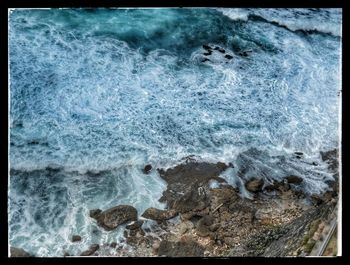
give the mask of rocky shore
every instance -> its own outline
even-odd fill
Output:
[[[98,256],[106,250],[111,249],[115,250],[115,256],[200,256],[204,257],[217,256],[225,257],[230,256],[306,256],[310,254],[315,244],[322,236],[322,231],[329,221],[338,201],[338,151],[334,150],[327,152],[321,152],[322,159],[328,163],[329,169],[334,175],[334,181],[329,182],[329,189],[322,194],[307,195],[297,187],[303,183],[302,177],[293,175],[285,176],[280,182],[266,183],[258,176],[250,179],[244,183],[245,189],[251,194],[251,198],[244,197],[239,188],[229,185],[224,178],[220,178],[220,174],[230,167],[235,167],[231,164],[199,162],[193,159],[168,169],[157,169],[161,178],[166,181],[167,187],[159,201],[165,202],[167,206],[165,210],[149,208],[143,213],[138,213],[136,209],[129,205],[119,205],[108,210],[93,209],[89,212],[91,219],[103,229],[109,231],[115,229],[120,225],[126,224],[124,233],[125,241],[130,247],[129,252],[117,243],[100,245],[94,244],[80,254],[82,256]],[[11,256],[21,255],[26,252],[11,249]],[[144,225],[147,219],[154,220],[152,229]],[[81,240],[76,234],[72,240]],[[152,168],[147,165],[146,175]],[[68,252],[63,256],[70,256]]]

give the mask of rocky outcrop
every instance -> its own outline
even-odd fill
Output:
[[[137,219],[137,211],[134,207],[127,205],[120,205],[109,209],[105,211],[94,210],[90,211],[90,216],[95,219],[96,219],[98,225],[102,227],[106,230],[112,230],[116,228],[121,224],[125,223],[129,221],[136,221]]]
[[[253,236],[242,242],[240,246],[233,249],[227,254],[230,256],[257,256],[272,257],[289,256],[302,255],[305,240],[304,236],[308,234],[308,230],[313,222],[321,218],[327,218],[332,212],[336,204],[335,202],[324,204],[316,208],[311,208],[303,213],[302,215],[291,222],[268,229],[264,230],[256,235]]]
[[[100,248],[98,244],[94,244],[90,246],[88,250],[84,251],[79,255],[81,256],[90,256],[92,255]]]
[[[32,257],[32,255],[27,252],[23,249],[22,248],[10,247],[10,257]]]
[[[246,182],[245,186],[247,190],[253,192],[257,192],[261,191],[264,183],[265,182],[261,179],[252,178],[252,179],[247,182]]]
[[[183,241],[173,242],[165,240],[160,242],[160,244],[158,250],[158,256],[177,257],[199,257],[204,255],[204,248],[194,241],[190,239],[191,240]]]
[[[151,207],[151,208],[146,209],[144,213],[143,212],[142,217],[149,219],[161,221],[167,220],[173,218],[178,214],[177,211],[173,210],[162,210],[155,208]]]
[[[190,163],[181,164],[167,170],[159,169],[158,171],[162,179],[164,179],[167,183],[167,190],[163,192],[163,196],[161,197],[160,202],[166,202],[169,209],[175,210],[178,212],[183,213],[191,211],[197,211],[206,208],[209,204],[210,199],[208,195],[208,182],[212,179],[222,183],[226,181],[218,176],[229,167],[223,163],[214,164],[202,162],[188,162]]]

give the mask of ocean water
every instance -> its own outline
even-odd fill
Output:
[[[105,209],[120,204],[130,204],[137,208],[139,215],[148,207],[165,208],[158,200],[166,186],[154,169],[148,176],[141,171],[146,164],[152,164],[153,168],[174,166],[188,155],[195,155],[198,160],[232,162],[236,167],[222,174],[231,185],[238,185],[251,176],[261,176],[268,182],[292,174],[300,175],[304,180],[302,187],[307,193],[319,193],[328,188],[325,182],[333,177],[320,159],[319,152],[339,147],[340,126],[342,9],[241,9],[175,8],[168,9],[15,9],[9,13],[9,68],[10,72],[9,101],[10,138],[9,241],[11,245],[21,247],[37,256],[62,256],[65,250],[77,255],[93,243],[123,242],[123,226],[111,232],[107,232],[97,226],[89,216],[89,209],[98,208]],[[204,63],[203,44],[221,47],[234,58],[230,60],[218,51],[214,51]],[[73,234],[80,234],[84,240],[74,244],[69,240]],[[295,151],[304,153],[302,159],[295,158]],[[239,52],[252,51],[248,56],[240,56]]]

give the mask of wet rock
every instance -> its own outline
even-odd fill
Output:
[[[246,182],[245,186],[247,190],[253,192],[257,192],[261,191],[264,183],[265,182],[261,179],[252,178],[252,179],[247,182]]]
[[[239,190],[230,186],[226,186],[226,187],[211,189],[211,194],[212,200],[216,200],[217,205],[218,204],[232,202],[236,201],[239,197]]]
[[[112,242],[110,245],[111,248],[116,248],[117,244],[116,242]]]
[[[202,47],[206,50],[211,50],[212,48],[211,47],[207,45],[203,45]]]
[[[27,252],[23,249],[22,248],[10,247],[10,257],[31,257],[32,255]]]
[[[230,60],[234,57],[232,56],[227,54],[226,56],[225,54],[225,58],[226,58]]]
[[[299,156],[302,156],[304,154],[301,152],[295,152],[293,153]]]
[[[93,218],[94,218],[102,212],[102,210],[100,209],[94,209],[90,210],[90,217]]]
[[[207,58],[205,58],[200,61],[202,62],[211,61]]]
[[[94,254],[99,248],[99,245],[98,244],[94,244],[90,246],[88,250],[84,251],[79,255],[81,256],[90,256]]]
[[[126,229],[133,230],[138,229],[143,225],[144,221],[142,220],[138,220],[128,225],[126,225]]]
[[[225,50],[223,48],[219,48],[218,51],[222,53],[225,53]]]
[[[152,171],[152,166],[149,164],[145,166],[143,170],[144,173],[146,174],[150,173],[151,169]]]
[[[302,183],[303,181],[304,180],[300,177],[292,175],[286,177],[285,178],[289,184],[295,184],[297,185]]]
[[[177,211],[173,210],[162,210],[155,208],[151,207],[151,208],[146,209],[144,213],[143,212],[142,217],[149,219],[155,220],[159,220],[161,221],[170,219],[174,217],[178,214]]]
[[[81,236],[77,235],[73,235],[71,240],[72,242],[76,242],[81,241],[82,237],[81,239]]]
[[[71,256],[69,252],[64,252],[63,257]]]
[[[327,162],[329,165],[329,169],[330,169],[335,172],[337,172],[339,167],[339,161],[338,163],[339,156],[338,149],[334,149],[329,151],[324,152],[320,152],[322,160]]]
[[[212,53],[211,51],[210,51],[202,54],[206,56],[213,54]]]
[[[162,202],[166,202],[169,208],[177,211],[180,213],[184,213],[192,211],[199,211],[204,209],[210,204],[210,197],[208,191],[208,184],[211,179],[221,182],[225,182],[226,181],[218,176],[228,167],[223,163],[219,163],[215,164],[202,162],[189,162],[187,163],[178,165],[165,171],[161,169],[159,171],[160,177],[167,182],[167,190],[163,192],[163,197],[159,200]]]
[[[158,250],[158,256],[177,257],[194,257],[203,256],[204,254],[204,248],[194,241],[192,240],[176,242],[166,241],[168,240],[163,240],[160,244]]]
[[[102,227],[106,230],[109,231],[114,229],[121,224],[122,224],[129,221],[136,221],[137,219],[137,211],[134,207],[127,205],[119,205],[117,206],[101,212],[97,214],[95,214],[93,218],[97,220],[97,224]]]

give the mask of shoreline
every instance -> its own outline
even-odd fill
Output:
[[[337,204],[339,187],[338,152],[337,149],[321,153],[322,160],[328,163],[328,167],[335,177],[335,181],[328,183],[330,190],[326,190],[323,194],[313,195],[306,194],[298,188],[304,180],[300,177],[291,175],[273,183],[266,183],[259,177],[246,180],[243,187],[251,194],[251,199],[242,195],[242,189],[228,184],[225,179],[219,177],[221,173],[233,166],[220,162],[214,163],[198,162],[194,159],[186,160],[171,168],[157,170],[161,178],[168,184],[159,201],[167,204],[165,211],[150,207],[143,213],[137,213],[136,209],[129,205],[120,205],[103,211],[99,209],[91,209],[90,214],[92,221],[97,223],[102,229],[109,231],[116,229],[120,224],[127,224],[124,231],[125,243],[129,246],[130,250],[115,242],[108,244],[94,244],[88,249],[81,252],[80,256],[167,256],[171,257],[184,256],[217,257],[240,256],[306,256],[310,254],[321,237],[322,232],[327,225],[332,212]],[[31,255],[24,250],[11,247],[11,256],[26,256]],[[146,176],[152,169],[151,165],[146,165],[144,172]],[[77,241],[81,240],[80,235],[74,235]],[[71,253],[65,252],[62,256],[69,257]],[[152,230],[148,226],[146,222],[151,223]]]

